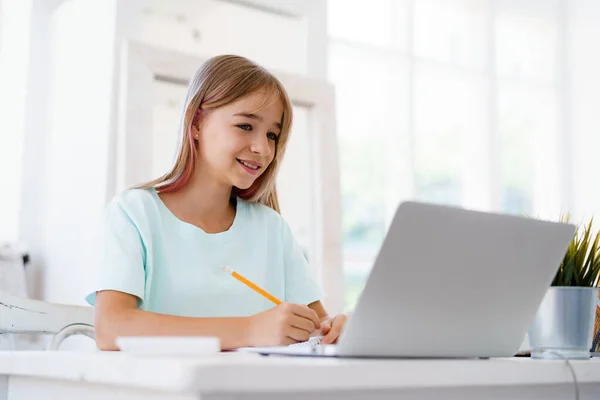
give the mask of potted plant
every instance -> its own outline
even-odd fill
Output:
[[[600,268],[600,231],[593,240],[592,228],[593,218],[584,228],[582,234],[579,226],[561,262],[555,277],[538,310],[534,322],[528,332],[532,358],[548,358],[589,359],[592,345],[598,297],[598,288]],[[568,214],[560,218],[562,222],[568,222],[570,218]]]

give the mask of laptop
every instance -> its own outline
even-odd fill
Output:
[[[394,358],[471,358],[510,357],[516,354],[543,298],[553,279],[575,231],[574,225],[515,216],[474,211],[455,207],[404,201],[399,205],[359,299],[336,345],[320,345],[318,337],[295,345],[243,349],[259,353],[314,356]]]

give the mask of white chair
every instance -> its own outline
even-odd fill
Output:
[[[0,243],[0,329],[1,349],[8,343],[8,349],[18,349],[19,345],[23,345],[27,341],[20,339],[27,334],[49,334],[53,337],[47,347],[48,350],[57,350],[63,341],[71,335],[82,334],[94,339],[94,312],[92,307],[75,306],[52,303],[32,299],[28,297],[25,274],[26,252],[17,245]]]
[[[0,290],[0,334],[8,333],[17,334],[52,334],[52,340],[46,349],[51,350],[57,350],[63,341],[71,335],[82,334],[95,340],[94,325],[94,311],[92,307],[68,305],[53,303],[27,298],[12,295]]]

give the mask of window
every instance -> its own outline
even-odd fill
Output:
[[[394,25],[398,20],[389,14],[394,4],[397,0],[372,0],[368,2],[351,1],[343,0],[328,0],[328,13],[329,17],[328,24],[329,34],[334,37],[352,42],[385,47],[390,47],[393,43],[393,37]]]
[[[467,172],[465,162],[469,162],[468,143],[476,135],[486,131],[485,119],[480,118],[486,114],[485,84],[480,76],[454,72],[438,66],[430,66],[424,63],[417,63],[415,67],[414,84],[414,148],[416,192],[414,196],[423,201],[460,205],[463,203],[463,175]]]
[[[336,87],[336,112],[338,116],[344,115],[348,118],[338,118],[337,130],[344,135],[339,135],[342,202],[342,223],[345,287],[347,291],[346,304],[352,303],[361,290],[372,261],[384,236],[391,209],[395,207],[402,190],[402,182],[406,180],[408,168],[403,166],[408,159],[406,100],[407,78],[400,72],[408,70],[404,60],[373,51],[365,57],[362,51],[343,43],[331,46],[330,69],[333,82]]]
[[[345,308],[353,308],[384,237],[392,215],[400,200],[411,199],[516,214],[533,214],[556,218],[561,205],[560,169],[565,161],[559,150],[562,117],[560,107],[560,20],[557,1],[477,0],[375,0],[367,3],[329,0],[328,19],[330,41],[329,78],[336,87],[338,140],[340,148],[342,202]]]
[[[486,60],[485,55],[485,2],[478,0],[449,1],[445,0],[415,0],[414,5],[414,40],[413,45],[415,57],[458,65],[479,68],[484,68]]]
[[[500,159],[501,211],[513,214],[537,215],[549,218],[556,217],[560,211],[560,205],[555,203],[560,196],[557,179],[559,172],[557,141],[559,121],[557,94],[552,90],[535,89],[516,84],[500,84],[498,92],[498,125],[500,144]]]
[[[495,55],[497,75],[521,78],[526,81],[544,83],[553,86],[556,82],[558,67],[557,63],[558,41],[558,0],[541,0],[522,2],[502,0],[498,2],[497,13],[495,20],[494,33],[496,44]]]

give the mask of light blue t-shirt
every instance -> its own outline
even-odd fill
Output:
[[[85,298],[93,306],[95,302],[95,291],[116,290],[137,296],[140,309],[172,315],[202,317],[249,316],[274,307],[273,303],[223,271],[220,266],[226,265],[283,301],[307,305],[322,298],[322,293],[312,276],[305,257],[284,220],[273,210],[261,204],[250,203],[238,198],[233,224],[227,231],[215,234],[208,234],[198,227],[180,220],[167,208],[154,189],[132,189],[114,197],[106,208],[103,245],[95,290]]]

